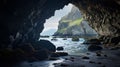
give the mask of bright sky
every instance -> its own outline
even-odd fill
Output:
[[[70,12],[73,5],[71,4],[67,4],[69,5],[66,5],[63,9],[57,10],[55,12],[54,16],[53,16],[48,19],[46,19],[46,21],[44,25],[44,29],[41,34],[46,31],[50,29],[56,29],[57,31],[58,27],[59,21],[61,18],[62,17],[66,15]]]

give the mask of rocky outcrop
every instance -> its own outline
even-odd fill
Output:
[[[73,6],[70,13],[67,15],[63,17],[62,18],[59,22],[59,24],[57,32],[56,31],[54,35],[57,36],[96,36],[97,34],[88,24],[86,21],[83,21],[82,15],[78,8],[74,6]]]
[[[56,51],[56,47],[50,42],[45,40],[42,40],[37,42],[31,43],[27,43],[19,44],[15,46],[13,47],[15,48],[9,49],[11,48],[1,49],[0,50],[0,63],[1,61],[0,66],[2,67],[3,66],[8,67],[6,66],[5,66],[7,62],[9,64],[14,64],[18,62],[25,61],[33,62],[34,61],[39,61],[43,60],[48,59],[51,54],[52,53]]]

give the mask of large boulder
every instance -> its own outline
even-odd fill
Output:
[[[19,50],[22,54],[25,59],[29,61],[42,60],[49,58],[47,57],[52,53],[50,52],[55,52],[56,51],[56,47],[50,42],[45,40],[42,40],[38,41],[30,43],[23,43],[15,47],[17,48],[13,50]]]
[[[45,49],[51,52],[55,52],[56,50],[55,44],[54,46],[50,41],[44,40],[39,40],[41,41],[33,42],[33,46],[36,50]]]

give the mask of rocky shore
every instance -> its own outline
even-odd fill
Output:
[[[118,50],[107,50],[109,49],[100,51],[92,52],[87,52],[82,55],[78,56],[67,56],[63,57],[64,59],[64,61],[59,63],[54,63],[52,64],[56,67],[120,67],[120,57],[119,59],[120,54],[119,51],[120,53],[120,49]]]

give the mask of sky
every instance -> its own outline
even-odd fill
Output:
[[[66,15],[70,12],[73,5],[71,4],[66,5],[63,7],[63,9],[57,10],[55,11],[55,14],[54,14],[55,15],[49,18],[49,19],[46,19],[46,22],[44,23],[44,28],[42,32],[41,35],[47,35],[47,34],[43,33],[51,29],[55,29],[57,32],[59,21],[61,18],[62,17]],[[48,35],[49,35],[49,34]]]

